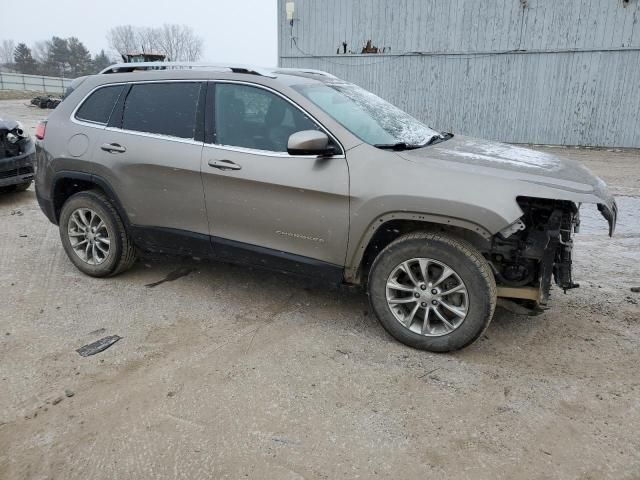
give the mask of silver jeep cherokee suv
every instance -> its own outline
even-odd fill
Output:
[[[319,71],[169,64],[118,64],[80,81],[48,119],[38,142],[36,188],[41,209],[58,228],[67,257],[84,273],[98,278],[119,273],[133,265],[137,249],[210,257],[321,278],[338,283],[366,285],[373,311],[390,334],[407,345],[431,351],[450,351],[470,345],[487,328],[499,296],[532,306],[547,303],[552,277],[562,290],[577,287],[571,276],[572,235],[579,225],[579,204],[596,203],[614,232],[617,208],[604,183],[579,164],[523,148],[437,132],[369,92]]]

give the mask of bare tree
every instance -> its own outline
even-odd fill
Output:
[[[14,52],[16,47],[15,41],[8,39],[4,39],[0,44],[0,65],[7,65],[13,63]]]
[[[159,28],[141,27],[126,25],[114,27],[108,33],[107,38],[109,45],[121,55],[134,52],[159,53],[166,55],[168,60],[175,61],[197,61],[202,55],[203,42],[202,38],[196,35],[191,27],[184,25],[166,24]]]
[[[135,51],[141,51],[145,53],[163,53],[160,49],[160,45],[159,30],[155,28],[136,28],[135,32],[138,47]]]
[[[160,45],[163,51],[171,60],[178,61],[196,61],[201,57],[203,42],[202,38],[196,35],[191,27],[184,25],[170,24],[166,24],[160,29]]]
[[[137,32],[139,29],[131,25],[120,25],[122,26],[117,26],[109,30],[107,34],[107,40],[110,47],[122,56],[132,52],[140,50],[141,46],[138,45],[138,40]]]
[[[203,46],[203,42],[201,37],[195,37],[186,43],[184,55],[185,57],[185,61],[196,61],[200,59],[202,55]]]

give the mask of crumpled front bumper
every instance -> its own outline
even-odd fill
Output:
[[[612,237],[615,230],[617,219],[618,214],[618,210],[617,203],[613,200],[610,207],[602,203],[598,205],[598,209],[602,215],[607,221],[609,225],[609,236]]]

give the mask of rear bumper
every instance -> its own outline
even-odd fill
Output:
[[[41,195],[38,189],[36,183],[36,198],[40,207],[42,211],[45,215],[53,224],[57,225],[57,220],[54,205],[52,200],[48,198]]]
[[[23,183],[34,180],[35,150],[32,143],[26,153],[18,156],[2,158],[0,160],[0,187]]]

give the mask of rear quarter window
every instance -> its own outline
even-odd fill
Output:
[[[114,85],[100,88],[96,90],[85,100],[77,111],[75,116],[77,119],[106,125],[118,99],[124,88],[124,85]]]
[[[133,85],[126,99],[124,108],[122,129],[164,135],[188,139],[194,138],[196,123],[196,116],[200,94],[201,83],[195,82],[176,82],[172,83],[159,83],[137,84]]]

